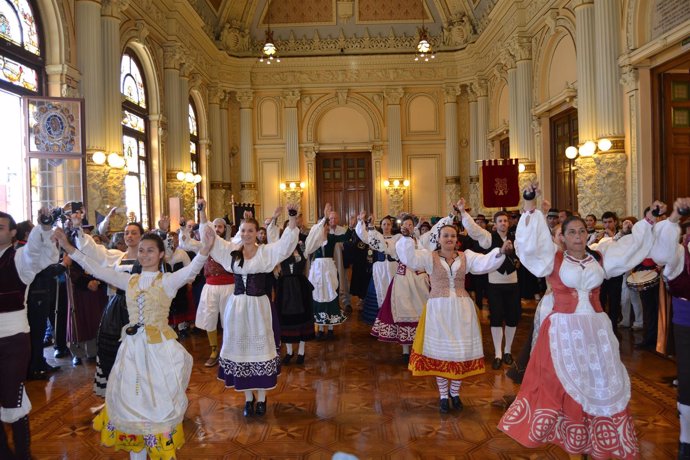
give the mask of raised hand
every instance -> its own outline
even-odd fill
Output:
[[[545,199],[543,201],[542,199],[541,209],[544,215],[546,215],[551,207],[551,202]]]
[[[283,210],[282,206],[277,206],[279,207],[276,207],[273,214],[272,219],[277,220],[280,216],[282,214]]]
[[[349,227],[352,228],[356,225],[357,220],[357,216],[355,214],[351,214],[349,217]]]
[[[332,207],[330,203],[326,203],[325,205],[324,212],[324,217],[328,218],[332,210]]]
[[[243,219],[245,220],[254,218],[253,217],[253,212],[249,210],[245,210],[243,213]]]
[[[622,229],[621,227],[622,234],[626,235],[631,233],[633,225],[632,221],[628,220],[624,220],[622,224]]]
[[[210,226],[205,226],[202,231],[200,236],[202,245],[200,252],[201,255],[208,256],[215,242],[216,236],[214,229]]]
[[[682,216],[687,216],[690,212],[690,197],[676,199],[673,206],[673,210],[670,216],[669,215],[669,220],[676,223],[679,222]]]
[[[513,244],[510,240],[506,240],[502,246],[500,252],[502,254],[508,254],[513,252],[514,248]]]
[[[72,254],[76,249],[69,241],[66,234],[65,234],[64,230],[58,227],[53,232],[51,239],[59,245],[63,249],[69,254]]]
[[[358,220],[363,222],[366,220],[367,212],[362,210],[357,217]]]
[[[162,215],[158,222],[158,225],[159,229],[165,232],[168,232],[170,228],[170,217],[165,215]]]
[[[198,198],[197,201],[197,209],[200,211],[205,211],[207,203],[205,199],[201,198]]]
[[[456,215],[462,215],[462,214],[465,210],[466,201],[462,196],[454,206],[454,210],[456,211]]]

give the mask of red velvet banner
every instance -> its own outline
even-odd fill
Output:
[[[513,207],[519,204],[518,159],[506,159],[504,160],[483,160],[481,168],[482,194],[484,207],[490,208],[499,207]]]

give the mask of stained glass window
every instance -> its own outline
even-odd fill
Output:
[[[0,3],[0,37],[30,52],[35,55],[40,56],[40,51],[37,30],[33,11],[28,1],[24,0],[2,0]]]
[[[122,136],[126,175],[124,183],[125,191],[125,202],[127,209],[127,214],[133,213],[136,219],[141,222],[144,228],[149,228],[150,223],[149,208],[147,148],[148,142],[147,122],[148,114],[146,107],[146,87],[141,68],[135,56],[128,51],[123,55],[121,63],[121,91],[124,97],[122,108]]]
[[[125,54],[122,59],[121,66],[121,92],[127,100],[145,109],[146,107],[145,84],[139,67],[131,55]]]
[[[188,108],[188,114],[190,137],[190,146],[191,172],[196,176],[200,174],[199,153],[199,140],[198,131],[197,114],[193,99],[190,98]],[[194,188],[194,196],[195,202],[201,195],[201,183],[197,182]]]

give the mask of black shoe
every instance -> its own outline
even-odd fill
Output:
[[[497,357],[493,360],[492,367],[492,369],[497,370],[498,370],[501,368],[502,364],[502,359]]]
[[[246,402],[245,401],[245,406],[243,412],[243,416],[248,417],[253,416],[255,412],[254,409],[254,400]]]
[[[334,339],[334,330],[330,329],[327,332],[327,339],[330,340]]]
[[[405,365],[408,365],[410,360],[410,355],[407,353],[403,353],[402,355],[402,359]]]
[[[37,371],[30,371],[27,377],[27,380],[42,380],[44,381],[49,380],[48,374],[44,371],[41,370]]]
[[[512,355],[509,353],[505,353],[503,356],[503,363],[504,363],[509,366],[514,362]]]
[[[292,354],[286,354],[282,360],[282,364],[286,364],[285,365],[289,364],[293,356]]]
[[[266,414],[266,401],[258,401],[256,405],[256,410],[255,412],[257,416],[262,416]]]
[[[678,460],[690,460],[690,443],[685,443],[679,442],[678,456]]]
[[[81,358],[75,356],[72,360],[72,365],[75,366],[79,366],[83,364]]]
[[[463,408],[464,407],[459,397],[460,396],[451,396],[450,398],[452,402],[454,410],[461,411]]]
[[[69,353],[67,349],[56,349],[53,355],[55,357],[54,358],[58,359],[66,357],[68,354]]]
[[[444,398],[440,399],[440,405],[439,407],[440,413],[444,413],[444,414],[449,412],[449,402],[448,398]]]
[[[296,361],[296,364],[304,364],[305,359],[305,355],[303,354],[298,354]]]
[[[323,340],[325,339],[325,335],[323,331],[318,331],[316,334],[316,340]]]

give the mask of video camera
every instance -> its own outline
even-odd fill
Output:
[[[51,208],[48,214],[41,214],[38,219],[41,224],[53,226],[59,221],[63,224],[68,220],[71,213],[82,210],[83,206],[83,202],[69,202],[63,207],[59,207]]]

